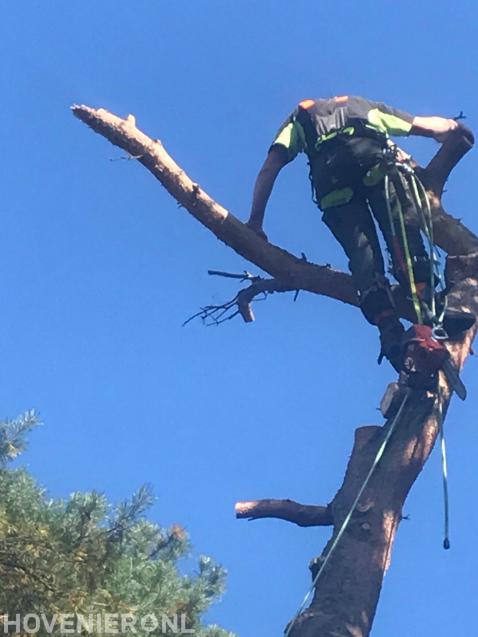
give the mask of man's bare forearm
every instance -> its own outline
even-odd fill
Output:
[[[266,206],[272,191],[277,176],[283,166],[288,162],[283,148],[277,148],[273,147],[269,153],[257,177],[254,188],[252,205],[248,225],[255,229],[262,229]]]
[[[253,197],[249,222],[252,225],[262,226],[265,213],[265,209],[273,188],[274,183],[278,173],[270,167],[264,166],[260,171],[257,177],[254,188]]]
[[[409,134],[435,138],[434,139],[443,143],[450,133],[459,127],[458,121],[437,116],[418,116],[413,119],[412,129]]]

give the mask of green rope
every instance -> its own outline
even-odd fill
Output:
[[[324,570],[339,542],[346,530],[359,501],[384,453],[390,439],[394,431],[412,390],[408,387],[397,412],[389,426],[388,430],[378,450],[372,465],[355,499],[338,532],[327,552],[318,571],[313,580],[312,584],[298,610],[289,624],[286,630],[284,637],[289,637],[292,629],[299,616],[303,611]]]
[[[423,324],[423,319],[421,307],[417,292],[413,270],[413,266],[409,249],[407,236],[402,207],[400,201],[397,189],[394,185],[396,197],[396,207],[392,212],[390,188],[390,179],[387,173],[384,178],[385,196],[388,215],[391,228],[392,238],[396,240],[396,235],[394,212],[396,212],[400,228],[403,253],[407,270],[408,280],[413,304],[417,320],[419,324]]]
[[[424,187],[414,173],[410,175],[411,188],[415,204],[415,208],[428,243],[429,256],[430,262],[430,310],[433,317],[436,315],[436,306],[434,290],[435,290],[435,270],[436,252],[433,237],[433,227],[431,217],[431,212],[427,195],[425,191],[423,199],[422,198]],[[420,185],[420,192],[418,184]]]
[[[446,302],[440,317],[436,317],[435,280],[435,265],[438,261],[434,240],[432,214],[429,199],[425,188],[421,181],[413,171],[409,175],[412,188],[411,188],[417,213],[424,233],[427,239],[429,248],[430,268],[430,297],[431,305],[430,309],[433,321],[440,325],[442,321],[446,307]],[[442,472],[443,495],[444,501],[444,535],[443,546],[446,550],[450,548],[449,531],[449,503],[448,480],[447,454],[443,416],[443,396],[440,386],[437,393],[438,409],[437,419],[439,428]]]
[[[421,181],[414,172],[409,173],[415,206],[423,231],[427,239],[429,247],[430,269],[430,297],[431,305],[430,309],[433,321],[439,325],[442,323],[446,306],[445,302],[440,318],[436,316],[435,281],[435,265],[438,261],[434,240],[432,214],[429,199],[425,188]],[[437,393],[438,407],[438,414],[437,418],[439,430],[442,467],[442,474],[444,505],[444,535],[443,546],[446,550],[450,548],[449,531],[449,502],[447,457],[443,417],[443,396],[440,386]]]
[[[432,214],[429,199],[425,188],[423,184],[416,174],[412,173],[410,177],[415,206],[424,233],[427,239],[428,245],[430,264],[431,316],[434,321],[438,326],[442,323],[445,310],[444,306],[440,316],[436,316],[436,299],[434,291],[436,287],[436,281],[442,282],[442,278],[438,267],[439,259],[434,241]]]

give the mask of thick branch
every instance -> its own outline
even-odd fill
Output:
[[[440,147],[438,151],[426,167],[425,172],[428,179],[428,185],[439,196],[442,194],[444,186],[452,170],[468,151],[473,147],[474,141],[474,136],[471,130],[462,125],[453,133],[449,137],[445,143]]]
[[[455,218],[443,209],[440,197],[434,191],[429,189],[428,195],[431,206],[433,218],[433,227],[435,243],[444,250],[447,254],[452,256],[459,255],[467,255],[478,251],[478,237],[462,223],[460,219]]]
[[[139,161],[157,178],[173,197],[199,221],[209,229],[221,240],[243,257],[286,284],[292,289],[301,289],[331,297],[349,304],[357,305],[357,297],[349,275],[326,266],[315,265],[294,256],[286,251],[263,240],[222,206],[217,203],[176,164],[166,151],[159,140],[152,139],[136,128],[134,117],[130,116],[125,120],[103,109],[96,110],[86,106],[73,106],[73,114],[112,143],[125,150]]]
[[[420,171],[420,176],[427,188],[433,211],[433,217],[435,241],[450,255],[467,254],[478,251],[478,237],[458,220],[445,212],[441,204],[441,198],[445,184],[451,172],[456,165],[473,146],[474,140],[473,132],[461,125],[439,149],[425,169]]]
[[[280,519],[291,522],[303,527],[316,526],[329,526],[333,524],[333,519],[330,512],[329,507],[314,505],[304,505],[288,499],[283,500],[269,499],[262,500],[239,502],[235,505],[236,518],[252,520],[264,518],[273,518]]]
[[[303,290],[323,295],[357,306],[358,302],[350,275],[325,266],[320,266],[296,257],[288,252],[263,240],[221,205],[217,203],[176,164],[166,151],[159,140],[153,140],[137,128],[133,116],[123,119],[103,109],[95,109],[82,105],[71,108],[74,115],[108,140],[126,151],[149,170],[178,202],[221,240],[243,257],[255,264],[289,289]],[[466,254],[478,250],[478,239],[457,220],[443,212],[440,205],[440,185],[466,149],[458,139],[455,143],[444,144],[423,173],[429,186],[437,220],[437,241],[449,254]],[[397,306],[402,316],[410,317],[410,307],[400,298]]]

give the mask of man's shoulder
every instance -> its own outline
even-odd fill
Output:
[[[295,110],[310,110],[314,108],[321,110],[322,109],[328,109],[340,107],[345,107],[349,105],[358,104],[365,105],[363,104],[374,106],[378,101],[361,96],[337,95],[339,96],[325,97],[319,97],[302,99],[298,104]]]

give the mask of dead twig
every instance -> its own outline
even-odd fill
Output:
[[[201,308],[200,311],[190,317],[183,323],[183,327],[196,318],[200,318],[207,326],[214,325],[218,325],[226,321],[233,319],[236,315],[241,315],[244,321],[248,323],[255,320],[254,314],[251,305],[253,300],[258,301],[262,301],[266,299],[268,295],[277,292],[295,291],[294,301],[297,296],[297,290],[286,283],[275,279],[265,279],[245,271],[241,274],[230,273],[221,271],[209,270],[207,274],[240,280],[242,282],[247,281],[251,281],[251,285],[248,287],[239,291],[234,298],[222,304],[214,305],[209,305]]]

